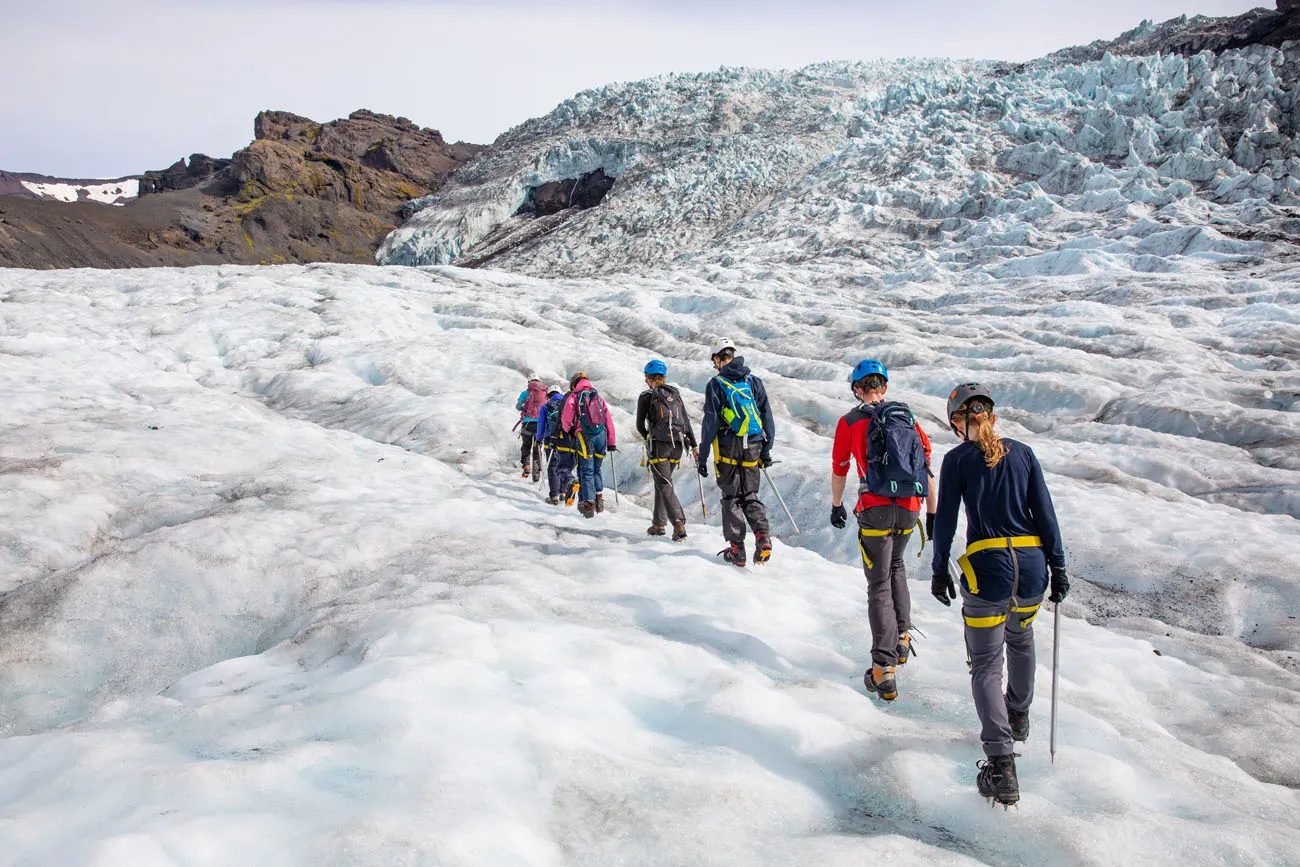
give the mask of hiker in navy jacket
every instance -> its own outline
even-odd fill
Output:
[[[577,481],[574,476],[576,442],[573,437],[562,430],[559,421],[565,397],[559,390],[551,390],[539,415],[536,438],[543,443],[547,453],[548,498],[547,503],[558,506],[562,499],[567,507],[573,505],[577,494]]]
[[[723,534],[730,546],[718,554],[729,562],[742,567],[746,565],[745,535],[747,522],[755,537],[755,563],[766,563],[771,557],[770,529],[764,505],[758,498],[762,469],[770,466],[775,427],[767,395],[761,379],[753,375],[742,357],[736,356],[734,342],[725,339],[715,342],[711,358],[718,375],[711,379],[706,386],[697,470],[701,476],[707,477],[710,449],[715,453],[715,469],[720,490]],[[734,402],[736,390],[747,385],[759,416],[750,423],[761,429],[743,436],[734,432],[726,419]]]
[[[1034,693],[1035,654],[1032,624],[1046,591],[1052,603],[1062,602],[1070,590],[1061,538],[1052,501],[1039,462],[1028,445],[995,434],[994,404],[988,389],[976,383],[965,383],[952,390],[947,406],[950,425],[963,442],[945,455],[939,478],[938,508],[934,525],[932,595],[946,606],[958,595],[948,568],[960,504],[965,504],[967,535],[966,551],[957,559],[961,575],[960,595],[975,706],[982,725],[982,742],[986,758],[976,782],[982,795],[1003,804],[1017,803],[1019,795],[1012,743],[1028,739],[1029,709]],[[1004,694],[1002,671],[1005,648],[1007,680]]]

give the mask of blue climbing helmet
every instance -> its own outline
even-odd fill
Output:
[[[857,364],[850,375],[848,380],[851,385],[870,375],[875,374],[880,376],[888,383],[888,377],[887,370],[884,364],[876,359],[864,359]]]
[[[644,369],[644,375],[654,375],[667,376],[667,365],[662,360],[654,359],[647,363]]]

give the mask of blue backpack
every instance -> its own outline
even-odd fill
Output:
[[[721,410],[721,416],[733,433],[740,437],[752,437],[765,438],[761,420],[761,416],[754,397],[751,380],[748,376],[741,383],[734,382],[718,375],[715,379],[722,385],[725,403]]]
[[[606,428],[606,417],[604,405],[597,392],[593,389],[587,389],[577,395],[577,415],[583,433],[588,439],[605,432]]]
[[[924,449],[915,426],[915,418],[906,404],[899,402],[880,402],[871,407],[867,443],[867,475],[860,482],[860,492],[868,492],[889,498],[924,497],[928,491],[929,468]]]

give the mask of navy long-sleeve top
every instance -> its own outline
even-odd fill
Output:
[[[721,385],[715,376],[706,384],[701,436],[699,442],[700,462],[704,463],[708,458],[714,439],[720,437],[737,437],[721,418],[721,410],[728,404]],[[762,453],[769,454],[774,440],[775,429],[774,422],[767,395],[761,379],[751,374],[742,357],[737,356],[717,374],[735,383],[749,378],[755,402],[758,409],[763,430]]]
[[[1003,439],[1008,452],[995,468],[986,467],[983,451],[973,442],[964,442],[945,454],[939,477],[938,505],[934,529],[934,572],[946,572],[956,528],[959,504],[965,503],[967,526],[967,545],[984,539],[1022,536],[1039,536],[1042,548],[1015,548],[1020,581],[1013,594],[1020,599],[1041,595],[1047,589],[1049,565],[1066,565],[1057,519],[1041,466],[1031,448],[1017,440]],[[1012,597],[1016,571],[1007,548],[995,548],[972,554],[969,562],[978,579],[978,597],[999,602]]]

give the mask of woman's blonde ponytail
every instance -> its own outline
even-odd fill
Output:
[[[995,467],[1007,455],[1007,449],[1005,444],[993,429],[998,417],[991,413],[985,413],[972,417],[968,417],[968,423],[972,421],[976,429],[974,439],[984,455],[986,466],[991,469]]]

